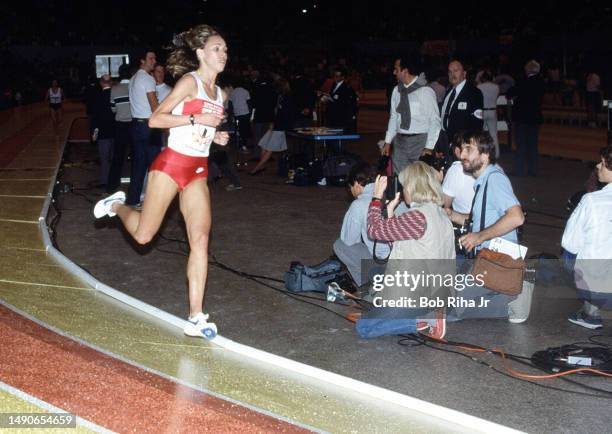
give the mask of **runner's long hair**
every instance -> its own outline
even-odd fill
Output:
[[[166,69],[170,75],[177,79],[188,72],[198,69],[199,63],[196,53],[197,48],[203,48],[210,37],[216,35],[220,35],[219,32],[209,25],[202,24],[194,27],[188,30],[178,34],[173,39],[171,47],[172,51],[168,58]]]

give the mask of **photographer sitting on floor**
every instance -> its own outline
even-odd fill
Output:
[[[455,254],[453,230],[450,220],[442,208],[443,198],[437,170],[419,161],[410,164],[399,173],[399,181],[403,188],[403,200],[411,206],[410,210],[398,217],[392,214],[402,199],[399,191],[393,199],[384,205],[390,218],[384,218],[383,199],[387,186],[387,177],[378,177],[375,184],[373,197],[368,210],[368,234],[373,237],[393,243],[393,249],[383,275],[376,278],[383,286],[374,290],[379,291],[372,305],[381,309],[378,314],[374,308],[369,316],[357,324],[358,333],[366,338],[388,334],[407,333],[428,329],[426,334],[437,339],[443,338],[446,328],[444,308],[433,310],[411,302],[423,299],[434,301],[441,300],[449,295],[448,283],[436,283],[428,277],[454,276]],[[422,281],[417,278],[412,287],[401,280],[402,276],[423,277]],[[419,317],[428,320],[420,323]]]
[[[372,260],[375,241],[368,236],[367,229],[367,219],[368,207],[372,199],[374,187],[373,181],[375,174],[374,168],[367,163],[358,163],[352,167],[349,173],[347,183],[354,199],[344,217],[340,237],[333,245],[334,252],[340,261],[344,263],[357,286],[361,286],[369,281],[369,277],[364,280],[364,276],[369,276],[369,272],[362,273],[362,261]],[[389,255],[390,248],[387,242],[376,242],[376,258],[386,259]]]

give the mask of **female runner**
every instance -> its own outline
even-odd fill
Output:
[[[97,203],[93,212],[96,218],[118,215],[126,229],[139,244],[148,244],[158,231],[168,207],[178,191],[181,212],[184,216],[190,249],[187,268],[190,313],[184,333],[190,336],[215,337],[217,332],[216,324],[208,321],[208,316],[202,312],[204,294],[208,268],[208,248],[211,219],[210,197],[207,184],[209,147],[213,142],[225,146],[229,139],[228,133],[215,131],[224,116],[223,103],[225,96],[215,83],[218,74],[223,71],[227,60],[227,47],[224,40],[215,29],[207,25],[199,25],[178,35],[173,41],[174,49],[167,63],[167,69],[174,77],[181,77],[172,91],[149,118],[149,126],[153,128],[170,128],[170,133],[167,148],[158,156],[149,169],[147,192],[141,213],[125,205],[125,192],[119,191]]]

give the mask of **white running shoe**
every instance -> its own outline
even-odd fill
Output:
[[[100,218],[106,216],[113,217],[117,214],[112,211],[112,205],[117,202],[120,202],[121,204],[125,203],[126,197],[125,193],[122,191],[118,191],[110,196],[97,202],[94,208],[94,214],[95,218]]]
[[[201,312],[192,318],[188,318],[188,323],[184,329],[184,334],[193,337],[203,337],[207,339],[213,339],[217,334],[217,328],[215,323],[208,322],[209,315]]]

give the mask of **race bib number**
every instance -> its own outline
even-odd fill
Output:
[[[212,144],[216,130],[216,128],[200,124],[192,125],[192,135],[190,143],[188,145],[189,147],[198,151],[203,152]],[[203,101],[201,112],[202,114],[213,113],[222,116],[224,115],[224,107],[207,101]]]

